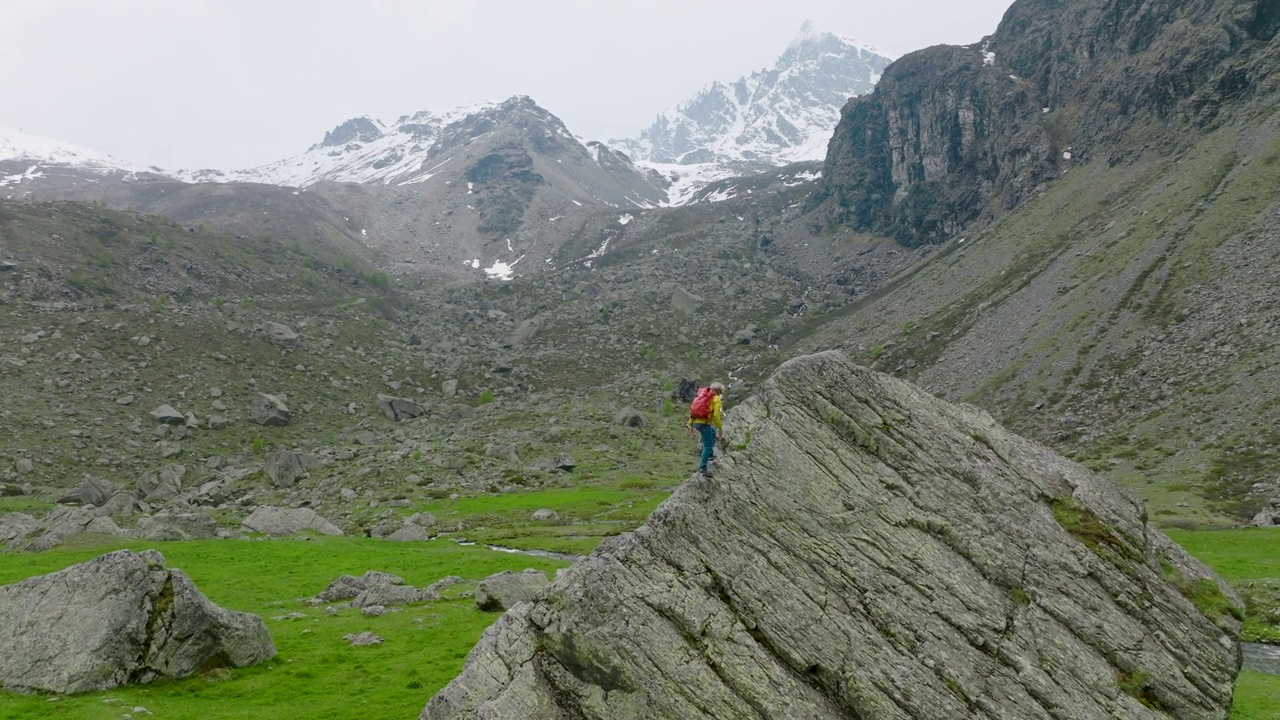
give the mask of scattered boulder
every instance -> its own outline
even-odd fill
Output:
[[[442,383],[441,389],[443,397],[452,398],[457,394],[459,384],[457,379],[448,379]]]
[[[113,483],[106,479],[90,475],[85,475],[81,483],[63,496],[57,502],[67,504],[81,504],[99,507],[106,505],[111,499],[121,492],[120,488]]]
[[[21,537],[10,542],[9,548],[37,552],[42,552],[56,546],[72,536],[90,532],[104,535],[121,536],[126,535],[109,517],[99,517],[94,510],[85,507],[57,506],[42,519],[37,527],[30,530]]]
[[[140,499],[148,501],[171,500],[181,495],[183,488],[182,481],[188,471],[184,465],[174,463],[166,465],[158,469],[147,472],[137,480],[137,494]]]
[[[478,717],[835,718],[1228,718],[1239,665],[1240,604],[1227,584],[1148,523],[1141,502],[1090,470],[1005,430],[979,409],[944,402],[909,384],[856,366],[835,352],[788,361],[726,420],[726,436],[732,447],[715,480],[696,477],[679,488],[637,531],[604,541],[592,555],[565,569],[539,598],[511,610],[484,634],[459,676],[430,701],[421,716],[430,720]]]
[[[242,530],[277,536],[293,535],[303,531],[312,531],[327,535],[343,535],[342,530],[310,508],[284,508],[269,506],[259,506],[242,522]]]
[[[290,411],[283,399],[275,395],[263,393],[256,393],[251,404],[251,416],[256,423],[266,426],[286,426],[291,422],[292,416]]]
[[[268,455],[263,467],[264,472],[276,487],[283,488],[291,487],[312,469],[319,467],[320,461],[318,457],[283,449],[279,449]]]
[[[299,339],[298,333],[288,326],[277,322],[268,322],[264,324],[264,331],[267,335],[269,341],[273,344],[283,348],[291,348],[295,346]]]
[[[20,486],[2,483],[0,483],[0,497],[11,497],[20,496],[25,494]]]
[[[559,516],[557,512],[548,508],[542,508],[531,514],[531,519],[538,522],[547,522],[559,520]]]
[[[704,303],[705,299],[688,291],[681,287],[677,286],[672,293],[671,302],[672,309],[678,313],[687,315],[691,315],[697,312]]]
[[[34,471],[34,464],[32,460],[28,458],[21,458],[16,460],[14,465],[15,471],[19,474],[28,474]]]
[[[488,456],[504,460],[513,463],[519,463],[520,461],[516,448],[510,445],[502,445],[489,443],[484,448],[484,454]]]
[[[358,634],[349,634],[342,636],[353,646],[361,646],[380,645],[384,642],[383,638],[369,631],[366,631]]]
[[[169,425],[184,425],[187,417],[168,404],[163,404],[149,412],[151,418],[158,422]]]
[[[379,394],[377,398],[377,406],[380,412],[389,419],[397,422],[421,417],[427,413],[427,408],[414,400]]]
[[[218,415],[212,415],[208,420],[210,429],[219,430],[229,427],[231,423],[230,419],[224,416]]]
[[[14,512],[0,516],[0,544],[7,545],[21,540],[40,526],[40,521],[27,514]]]
[[[216,521],[209,515],[204,513],[182,513],[174,514],[162,513],[154,516],[144,517],[139,520],[134,533],[140,538],[157,541],[214,539],[218,529]]]
[[[550,583],[544,573],[530,568],[519,572],[504,571],[485,578],[476,586],[475,597],[477,608],[482,611],[506,611],[519,603],[531,600]]]
[[[0,587],[0,686],[13,690],[62,694],[103,690],[165,677],[181,679],[198,671],[252,665],[274,657],[276,650],[261,618],[246,613],[230,612],[208,601],[181,570],[166,568],[164,557],[152,549],[139,554],[123,549],[51,574]]]
[[[552,469],[559,470],[566,472],[571,472],[576,468],[578,464],[575,458],[571,455],[559,455],[552,461],[551,465]]]
[[[613,418],[613,423],[620,426],[637,428],[646,425],[646,420],[643,414],[634,408],[623,408],[616,413]]]
[[[523,321],[515,330],[509,338],[507,342],[508,346],[518,347],[525,344],[534,338],[541,329],[544,321],[540,318],[535,317]]]
[[[398,542],[406,542],[425,541],[430,540],[431,534],[429,530],[422,526],[411,523],[407,523],[403,526],[387,535],[385,539]]]

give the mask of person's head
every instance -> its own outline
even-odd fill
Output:
[[[716,382],[710,385],[710,389],[717,395],[722,395],[725,389],[725,387],[722,383]]]

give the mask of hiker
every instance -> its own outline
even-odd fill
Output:
[[[710,476],[708,464],[713,457],[717,436],[722,431],[722,395],[724,391],[724,385],[718,382],[699,390],[690,407],[689,429],[697,431],[701,435],[702,445],[701,461],[698,473],[705,476]]]

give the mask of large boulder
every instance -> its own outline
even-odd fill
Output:
[[[310,531],[328,535],[343,535],[342,530],[310,508],[283,508],[268,506],[259,506],[242,522],[243,530],[278,536],[292,535],[304,531]]]
[[[266,426],[285,426],[291,422],[292,415],[284,400],[278,396],[264,393],[257,393],[251,403],[251,416],[256,423]]]
[[[637,531],[603,542],[591,556],[564,570],[537,600],[516,606],[485,633],[458,677],[428,703],[421,718],[781,718],[836,719],[1020,718],[1227,719],[1239,663],[1239,602],[1222,580],[1147,523],[1141,502],[1089,470],[1006,431],[976,407],[950,405],[906,383],[856,366],[836,353],[790,360],[727,418],[726,431],[731,448],[714,479],[696,477],[680,488]]]
[[[478,583],[475,593],[475,599],[478,609],[485,611],[507,610],[522,602],[530,601],[549,584],[545,573],[530,568],[519,572],[504,571],[485,578]]]
[[[427,413],[427,408],[417,402],[410,399],[390,396],[383,394],[378,394],[376,403],[379,410],[389,419],[395,421],[402,421],[421,417]]]
[[[163,556],[151,550],[138,554],[124,549],[46,576],[0,587],[0,686],[11,690],[62,693],[97,691],[164,677],[179,678],[210,669],[251,665],[275,657],[276,649],[261,618],[246,613],[230,612],[208,601],[182,571],[166,569]]]
[[[105,505],[115,496],[121,492],[120,488],[113,483],[106,479],[90,475],[85,475],[81,483],[59,499],[59,503],[69,503],[91,505],[98,507]]]

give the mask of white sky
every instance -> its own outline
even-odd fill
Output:
[[[170,168],[246,168],[300,153],[345,119],[365,114],[389,122],[403,114],[525,94],[561,118],[575,134],[598,139],[634,135],[660,111],[678,103],[712,80],[730,80],[772,64],[809,17],[823,29],[868,43],[894,56],[939,43],[969,44],[994,31],[1010,0],[524,0],[0,0],[0,124],[104,151],[128,161]]]

